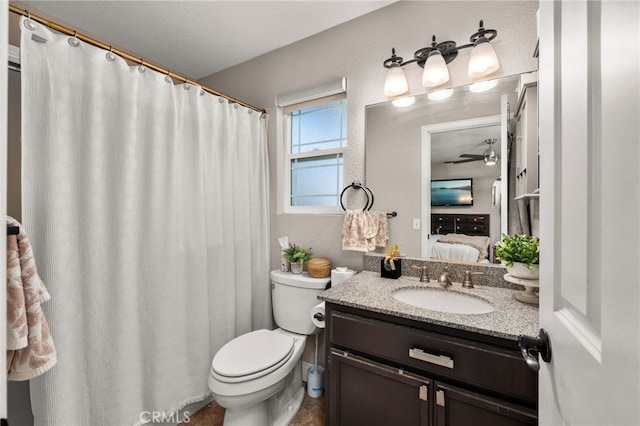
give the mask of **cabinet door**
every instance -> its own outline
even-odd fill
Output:
[[[431,381],[420,376],[341,351],[332,350],[329,359],[330,388],[326,394],[330,400],[329,424],[333,426],[374,425],[386,426],[390,425],[425,426],[430,424],[430,413],[429,404],[432,394]]]
[[[435,397],[434,426],[458,426],[479,425],[506,426],[537,425],[537,416],[534,410],[501,400],[458,388],[454,386],[444,384],[439,382],[435,382]]]

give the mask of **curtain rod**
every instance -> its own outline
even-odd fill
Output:
[[[127,52],[116,48],[99,40],[80,33],[63,25],[30,13],[27,10],[19,8],[9,3],[9,8],[10,12],[21,15],[45,25],[50,28],[65,34],[73,36],[87,43],[102,49],[111,51],[111,52],[132,62],[142,65],[160,73],[167,75],[171,78],[187,83],[199,86],[205,91],[211,94],[225,98],[230,102],[238,104],[266,115],[266,110],[253,106],[235,98],[200,84],[181,75],[174,73],[169,70],[162,67],[146,61]]]

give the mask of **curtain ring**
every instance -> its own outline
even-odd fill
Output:
[[[112,62],[115,61],[116,57],[116,56],[112,51],[112,47],[110,44],[109,49],[110,50],[106,53],[106,57],[108,61]]]
[[[146,68],[144,64],[144,60],[142,59],[140,59],[140,64],[138,68],[138,70],[140,73],[144,73],[146,70]]]
[[[24,26],[29,30],[33,31],[37,28],[37,24],[32,20],[31,19],[30,12],[29,12],[25,10],[25,11],[27,14],[27,20],[24,21]]]
[[[77,32],[75,29],[73,37],[69,37],[68,41],[69,45],[73,47],[77,47],[80,46],[80,43],[77,37]]]

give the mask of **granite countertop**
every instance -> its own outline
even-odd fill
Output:
[[[514,298],[516,290],[477,285],[471,289],[463,288],[460,283],[455,283],[447,290],[443,290],[437,282],[421,283],[418,278],[401,276],[398,280],[383,278],[376,272],[363,271],[336,287],[328,289],[319,295],[318,299],[334,304],[343,305],[403,318],[435,324],[516,341],[519,335],[537,336],[539,330],[538,323],[538,307],[520,302]],[[396,300],[391,293],[402,288],[419,288],[430,287],[437,291],[451,291],[471,295],[485,300],[496,308],[493,312],[482,314],[456,314],[435,311],[417,307]]]

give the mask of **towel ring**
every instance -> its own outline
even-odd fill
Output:
[[[354,181],[349,185],[345,187],[341,193],[340,198],[340,204],[342,209],[346,211],[343,201],[343,196],[347,190],[347,189],[351,188],[356,189],[361,189],[364,191],[366,198],[366,202],[365,206],[362,211],[370,210],[373,205],[374,199],[373,193],[370,189],[363,185],[358,181]]]

